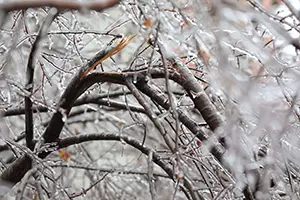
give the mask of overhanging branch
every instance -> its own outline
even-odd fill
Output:
[[[116,0],[96,1],[88,1],[82,2],[78,1],[60,0],[27,0],[23,1],[17,0],[19,1],[5,1],[1,3],[0,2],[0,7],[3,11],[10,12],[16,10],[24,10],[29,8],[50,7],[54,7],[59,9],[80,10],[90,10],[101,11],[107,8],[114,6],[120,2],[120,0]]]

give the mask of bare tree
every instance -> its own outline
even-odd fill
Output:
[[[299,194],[299,116],[299,73],[298,64],[300,6],[293,1],[217,0],[205,0],[121,1],[109,0],[97,1],[35,0],[11,0],[0,2],[0,57],[0,129],[1,137],[0,152],[1,170],[0,193],[4,198],[31,199],[193,199],[299,199]]]

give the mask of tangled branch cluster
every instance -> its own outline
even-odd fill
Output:
[[[278,1],[273,5],[266,1],[260,2],[252,0],[238,1],[220,0],[108,1],[17,1],[0,2],[1,25],[0,50],[0,130],[2,142],[0,149],[2,169],[0,184],[6,187],[0,195],[12,196],[18,199],[28,198],[41,199],[72,199],[76,197],[110,199],[292,199],[299,198],[299,135],[298,82],[299,18],[297,6],[286,1]]]

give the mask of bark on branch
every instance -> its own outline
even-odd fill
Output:
[[[6,12],[10,12],[16,10],[24,10],[29,8],[50,7],[54,7],[60,9],[81,10],[90,10],[101,11],[107,8],[114,6],[120,2],[120,0],[116,0],[96,1],[92,1],[82,2],[78,1],[62,0],[27,0],[23,1],[17,0],[19,1],[3,1],[0,5],[0,9],[1,9]]]
[[[29,56],[26,72],[26,78],[25,89],[32,95],[34,80],[35,58],[35,57],[38,51],[39,45],[43,38],[46,34],[52,22],[58,14],[58,12],[57,11],[51,12],[54,10],[50,10],[50,11],[47,16],[40,29],[37,37],[32,46]],[[32,108],[33,104],[30,98],[30,96],[25,96],[25,125],[26,143],[27,147],[32,150],[34,149],[33,136],[34,138],[33,123],[33,113]]]

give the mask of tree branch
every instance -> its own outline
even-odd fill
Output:
[[[78,144],[89,141],[100,140],[108,140],[123,141],[127,143],[129,145],[137,149],[144,154],[148,156],[151,151],[152,155],[152,161],[162,168],[169,176],[174,182],[175,180],[176,175],[174,172],[171,166],[170,166],[162,160],[158,154],[152,149],[139,142],[133,138],[124,135],[109,133],[102,133],[100,134],[88,134],[70,137],[59,140],[58,143],[59,148],[63,148],[67,147],[71,145]],[[184,185],[189,191],[192,196],[193,200],[201,199],[205,199],[195,192],[194,192],[192,188],[191,182],[187,177],[183,177]]]
[[[72,79],[65,90],[58,104],[58,107],[56,113],[54,113],[44,134],[43,137],[46,143],[55,142],[59,137],[59,135],[64,125],[66,117],[67,117],[76,99],[85,91],[94,84],[98,82],[106,82],[106,81],[114,83],[120,83],[120,80],[117,79],[118,78],[120,79],[120,76],[117,76],[113,73],[103,73],[96,79],[93,78],[92,74],[86,76],[81,79],[81,75],[91,66],[96,62],[106,55],[113,47],[109,46],[103,50],[98,53],[89,63],[80,69],[77,73]]]
[[[151,108],[144,98],[139,92],[135,85],[132,83],[132,79],[127,78],[126,80],[126,84],[128,88],[136,99],[143,107],[145,109],[146,113],[160,133],[164,139],[165,142],[170,150],[174,153],[175,148],[170,137],[165,129],[159,120],[156,115]]]
[[[66,121],[62,119],[67,117],[76,99],[85,91],[94,84],[98,82],[109,82],[119,84],[124,84],[127,78],[131,76],[136,76],[138,81],[140,80],[144,80],[146,75],[148,74],[148,70],[117,72],[93,73],[86,76],[81,79],[81,74],[109,51],[111,47],[109,46],[101,51],[86,65],[82,67],[72,79],[63,94],[58,104],[57,112],[53,114],[48,126],[43,136],[46,143],[49,143],[57,141],[65,122]],[[8,170],[0,176],[1,178],[7,181],[12,181],[15,183],[19,181],[30,168],[22,168],[20,172],[16,175],[13,170]],[[153,78],[165,78],[164,70],[161,68],[153,68],[150,73]],[[174,70],[170,69],[170,79],[171,79],[179,83],[181,78]],[[23,159],[24,155],[20,160],[23,162],[13,162],[12,168],[18,167],[29,162],[28,159]],[[42,158],[46,157],[50,152],[44,152],[39,155]]]
[[[82,2],[78,1],[60,0],[26,0],[22,1],[18,0],[20,1],[9,1],[0,3],[0,9],[1,9],[6,12],[10,12],[16,10],[22,10],[30,8],[49,7],[54,7],[60,9],[81,10],[90,10],[101,11],[107,8],[112,7],[119,3],[120,1],[121,0],[117,0],[95,1],[88,1]]]
[[[186,66],[180,62],[173,59],[170,59],[173,65],[181,76],[180,83],[181,86],[186,90],[193,101],[195,105],[195,106],[199,111],[204,119],[212,130],[213,131],[215,131],[223,122],[221,116],[216,109],[212,103],[202,87],[194,76]]]
[[[33,44],[30,52],[26,71],[26,78],[25,89],[32,95],[34,80],[35,57],[37,53],[39,45],[43,38],[46,34],[51,24],[54,19],[58,14],[57,10],[55,10],[55,11],[51,9],[48,14],[48,15],[42,25],[36,38],[36,39]],[[30,98],[30,96],[25,96],[25,125],[26,143],[27,147],[31,150],[35,149],[34,148],[33,137],[34,137],[33,124],[33,115],[32,106],[33,104]]]
[[[154,101],[164,108],[164,109],[168,110],[170,109],[170,105],[167,98],[156,90],[152,88],[149,84],[145,83],[144,80],[139,80],[141,81],[138,81],[136,85],[137,85],[138,89],[148,96]],[[182,110],[177,108],[178,117],[181,123],[183,123],[195,136],[203,142],[204,141],[208,139],[210,135],[207,133],[201,130],[201,126],[200,128],[196,122],[195,122],[185,114]],[[222,162],[222,158],[224,153],[225,153],[225,149],[221,146],[221,144],[216,143],[214,147],[211,149],[211,153],[216,157],[216,159]]]
[[[121,95],[123,95],[125,93],[123,91],[116,91],[118,92],[105,93],[93,96],[88,96],[80,98],[79,99],[75,101],[74,106],[80,106],[86,104],[90,104],[88,103],[94,102],[100,99],[106,98],[110,98],[115,97]],[[24,107],[20,107],[18,108],[10,108],[5,111],[1,111],[3,112],[3,117],[7,117],[12,116],[25,114],[25,109]],[[49,108],[45,106],[34,106],[32,107],[32,111],[33,113],[42,112],[48,112],[49,110]],[[127,91],[125,94],[127,94],[131,93]]]
[[[87,70],[91,66],[96,62],[106,55],[113,47],[108,45],[107,47],[95,55],[95,56],[88,64],[83,66],[71,80],[68,86],[64,92],[58,104],[58,107],[56,113],[54,113],[43,136],[46,143],[50,143],[57,140],[63,127],[65,122],[64,123],[63,117],[67,117],[76,99],[90,86],[96,82],[88,80],[90,76],[87,76],[82,79],[80,79],[81,74]],[[2,173],[0,177],[1,179],[9,182],[16,183],[20,181],[25,174],[31,167],[31,160],[28,156],[24,155],[19,158],[14,162]],[[100,77],[100,80],[105,81],[110,80],[110,77],[104,74]],[[42,158],[46,157],[50,152],[44,152],[39,155]],[[114,81],[115,79],[111,80]]]

